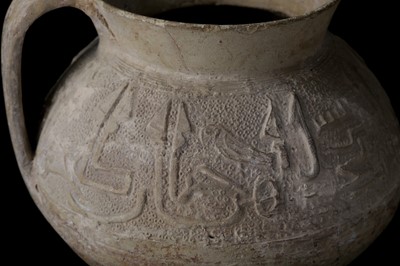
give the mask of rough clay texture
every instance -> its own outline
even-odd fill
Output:
[[[33,197],[48,220],[77,253],[91,265],[345,265],[365,249],[384,228],[394,213],[399,199],[400,146],[399,127],[388,100],[378,82],[354,52],[341,40],[329,34],[316,47],[313,55],[300,63],[292,62],[294,67],[251,75],[217,76],[212,65],[209,76],[203,74],[208,66],[201,66],[201,75],[170,71],[164,66],[148,71],[129,54],[118,48],[119,33],[113,31],[113,27],[128,33],[128,26],[113,24],[122,19],[110,16],[112,8],[99,5],[99,13],[103,12],[98,29],[107,24],[106,34],[100,31],[100,43],[95,42],[80,55],[58,84],[42,128],[41,136],[29,176],[24,176]],[[333,6],[314,16],[328,22],[333,10]],[[181,44],[170,40],[170,47],[160,53],[176,52]],[[184,54],[169,65],[172,70],[186,59]],[[286,26],[272,25],[261,30],[267,32]],[[308,53],[308,48],[298,47],[298,53]],[[302,23],[307,17],[291,24]],[[187,71],[192,66],[182,64]],[[102,40],[108,33],[110,40]]]

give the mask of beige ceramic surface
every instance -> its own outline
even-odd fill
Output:
[[[34,200],[48,220],[70,246],[90,265],[340,265],[348,263],[369,245],[389,222],[399,201],[400,143],[399,126],[381,86],[359,57],[341,40],[326,31],[338,1],[332,0],[254,0],[246,2],[246,6],[265,8],[289,14],[292,18],[269,23],[229,26],[183,24],[144,17],[172,8],[203,3],[242,4],[234,0],[218,1],[50,0],[15,0],[8,13],[3,35],[3,78],[9,123],[19,166]],[[20,59],[24,33],[32,22],[43,13],[62,6],[73,6],[81,9],[91,17],[100,37],[80,54],[59,82],[43,125],[35,156],[30,150],[26,135],[21,104]]]

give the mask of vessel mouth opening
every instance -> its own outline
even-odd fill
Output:
[[[250,0],[246,1],[240,0],[148,0],[144,1],[136,0],[102,0],[106,3],[123,11],[138,15],[166,21],[191,24],[233,25],[249,24],[274,22],[297,17],[305,16],[323,8],[328,5],[338,1],[339,0]]]

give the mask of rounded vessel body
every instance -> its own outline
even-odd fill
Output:
[[[136,1],[93,1],[78,6],[93,18],[100,37],[80,54],[57,84],[45,117],[35,155],[28,164],[17,154],[26,183],[36,203],[52,225],[70,246],[90,265],[341,265],[348,263],[368,246],[389,222],[399,202],[400,142],[399,125],[381,86],[362,60],[346,43],[326,30],[338,1],[252,1],[255,7],[263,7],[287,13],[290,18],[275,22],[243,25],[210,25],[188,24],[159,20],[135,14],[128,11],[149,15],[151,10],[181,6],[183,1],[153,1],[147,6]],[[13,119],[13,109],[8,105],[9,119]],[[120,9],[124,2],[129,3],[125,10]],[[19,147],[18,139],[14,139],[14,147]]]

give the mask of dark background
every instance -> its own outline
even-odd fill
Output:
[[[0,104],[1,154],[0,163],[2,167],[1,180],[5,181],[1,184],[1,227],[3,231],[2,243],[7,247],[2,249],[3,261],[11,259],[12,263],[26,265],[26,260],[31,265],[85,265],[62,240],[44,219],[33,203],[19,173],[12,149],[6,125],[3,99],[1,95]],[[36,121],[40,120],[43,100],[48,91],[63,71],[69,64],[73,56],[95,37],[96,33],[89,19],[79,11],[67,8],[52,12],[39,19],[29,30],[24,47],[23,60],[23,69],[24,99],[31,139],[35,143]],[[344,39],[362,56],[381,82],[391,100],[398,117],[400,117],[399,107],[400,99],[395,94],[398,87],[397,82],[399,78],[398,66],[399,58],[399,43],[394,39],[398,33],[398,13],[395,7],[395,1],[343,0],[333,19],[330,30]],[[358,258],[350,265],[400,265],[400,210],[398,210],[396,216],[388,227],[378,239]],[[2,25],[6,10],[10,4],[11,0],[1,0],[0,13],[0,27]]]

